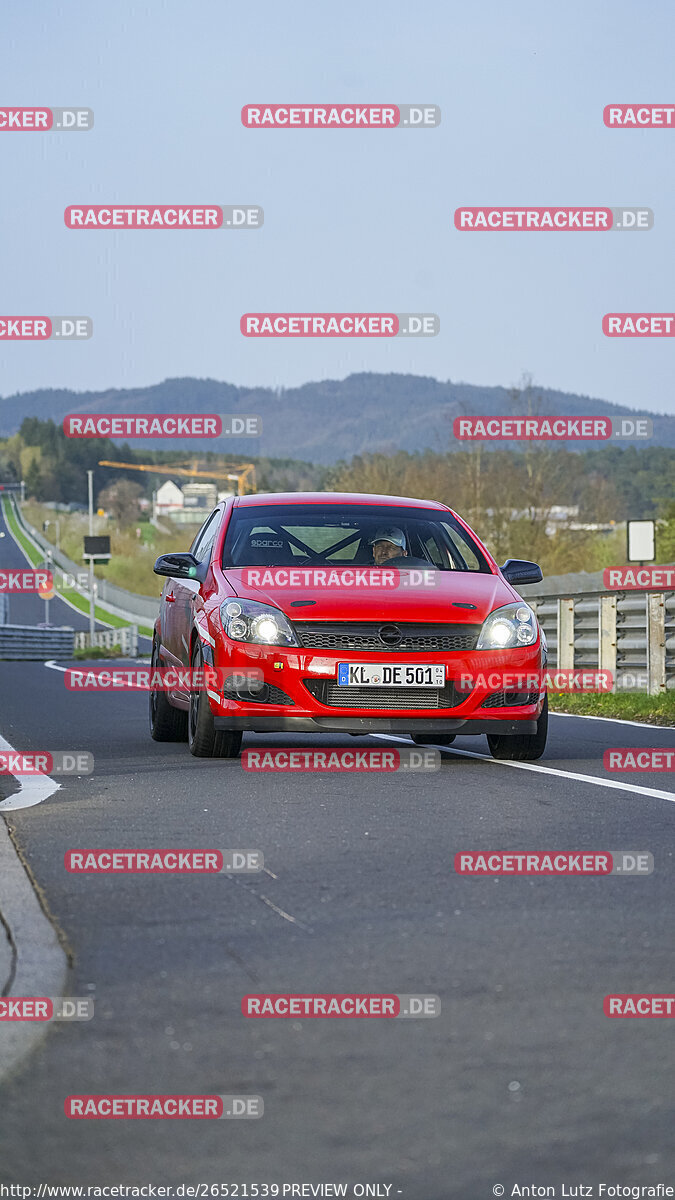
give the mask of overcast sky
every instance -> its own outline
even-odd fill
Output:
[[[236,4],[221,0],[118,0],[114,3],[25,1],[4,8],[0,49],[1,105],[89,105],[96,115],[91,133],[1,134],[2,314],[87,314],[95,323],[89,343],[0,343],[0,395],[50,386],[97,390],[153,384],[171,376],[211,377],[242,385],[286,386],[363,371],[402,371],[473,383],[512,385],[527,370],[538,384],[674,414],[673,339],[609,340],[600,331],[605,311],[669,311],[673,306],[675,129],[622,130],[605,129],[602,109],[608,102],[674,102],[675,6],[669,3],[481,2],[386,0]],[[442,125],[430,130],[246,130],[239,119],[242,104],[256,102],[433,102],[442,108]],[[646,205],[655,211],[654,229],[643,233],[459,233],[452,223],[457,205]],[[88,203],[260,203],[266,222],[260,231],[70,231],[63,223],[67,204]],[[245,311],[438,312],[442,331],[435,339],[245,339],[238,322]]]

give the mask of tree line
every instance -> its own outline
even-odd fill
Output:
[[[659,561],[674,561],[675,546],[675,449],[660,446],[630,447],[608,446],[573,452],[555,443],[519,443],[515,449],[490,449],[483,443],[444,450],[363,454],[330,468],[286,458],[255,458],[258,491],[337,490],[436,499],[461,513],[500,561],[509,556],[537,559],[549,573],[601,567],[605,558],[623,562],[622,543],[590,530],[571,529],[568,522],[551,522],[553,506],[578,507],[575,524],[618,524],[629,518],[660,518],[659,529]],[[18,433],[0,443],[0,482],[25,480],[27,496],[43,501],[87,503],[86,469],[93,469],[96,497],[124,479],[137,485],[132,491],[149,496],[162,480],[162,475],[115,471],[99,467],[98,460],[163,464],[170,478],[171,464],[191,458],[185,451],[134,450],[126,443],[118,447],[109,439],[69,439],[54,421],[26,416]],[[211,451],[199,455],[203,463],[218,463],[223,457]]]

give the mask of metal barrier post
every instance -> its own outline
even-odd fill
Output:
[[[665,692],[666,688],[666,648],[665,625],[666,612],[665,605],[665,595],[660,593],[648,593],[646,599],[647,613],[647,663],[648,685],[649,694],[653,695]]]
[[[559,598],[557,608],[557,669],[574,669],[574,600],[570,598]]]
[[[617,597],[613,595],[599,596],[598,617],[598,669],[612,672],[613,682],[612,691],[616,691],[617,643]]]

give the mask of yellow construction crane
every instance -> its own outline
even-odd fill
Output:
[[[156,465],[119,462],[100,460],[98,465],[117,469],[142,471],[170,476],[177,475],[215,480],[237,481],[237,495],[256,492],[255,465],[250,463],[239,464],[222,462],[218,469],[210,470],[198,469],[198,460],[194,460],[190,463]]]

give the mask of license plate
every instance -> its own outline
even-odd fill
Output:
[[[404,664],[338,663],[337,684],[346,687],[382,686],[443,688],[445,683],[445,666],[441,664]]]

